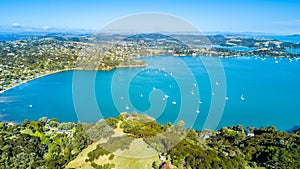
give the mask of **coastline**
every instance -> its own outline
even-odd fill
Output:
[[[44,73],[40,74],[40,75],[35,77],[31,79],[24,80],[19,83],[17,83],[1,91],[0,92],[0,97],[1,95],[1,94],[9,90],[18,86],[26,83],[33,80],[43,77],[53,74],[59,73],[67,71],[81,70],[83,71],[87,70],[87,71],[91,70],[96,71],[109,71],[113,70],[117,68],[134,68],[145,67],[148,65],[146,64],[144,65],[122,65],[109,69],[90,69],[74,68],[68,68],[60,70],[52,71],[47,71]]]
[[[145,64],[137,65],[122,65],[122,64],[115,67],[104,68],[100,69],[92,69],[74,68],[68,68],[60,70],[52,71],[48,71],[43,74],[40,75],[31,79],[28,79],[23,81],[19,83],[14,84],[14,85],[7,88],[1,91],[0,90],[0,95],[5,92],[13,88],[28,82],[39,78],[53,74],[62,72],[67,71],[81,70],[83,71],[87,70],[87,71],[91,70],[96,71],[110,71],[119,68],[136,68],[145,67],[149,64],[146,63]],[[244,56],[207,56],[210,57],[215,57],[223,59],[229,58],[242,57],[247,57],[246,55]],[[170,56],[179,57],[188,57],[188,56],[192,57],[196,57],[198,56],[186,55],[172,55]],[[257,57],[266,57],[277,58],[276,56],[254,56]],[[142,56],[144,57],[138,57],[140,58],[144,58],[149,56]],[[287,57],[278,57],[281,58],[289,58]],[[164,55],[157,55],[160,56],[166,56]],[[252,57],[251,55],[250,57]]]
[[[24,84],[28,82],[39,78],[53,74],[62,72],[72,70],[74,69],[62,69],[64,70],[59,70],[47,72],[44,74],[42,74],[38,76],[31,79],[29,79],[22,81],[19,83],[14,84],[14,85],[7,88],[1,91],[0,90],[0,95],[5,92],[20,85]]]

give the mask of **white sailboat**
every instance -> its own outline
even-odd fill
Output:
[[[174,103],[174,105],[178,103],[175,101],[175,98],[172,102],[173,105]]]
[[[240,98],[242,101],[245,100],[245,99],[243,95],[243,93]]]

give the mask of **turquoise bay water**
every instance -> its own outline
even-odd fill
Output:
[[[241,46],[227,46],[213,45],[213,47],[218,48],[228,49],[231,50],[245,52],[254,50],[257,49],[253,47]]]
[[[203,45],[197,45],[197,47],[202,48],[209,48],[207,47],[219,48],[231,50],[236,51],[244,52],[251,51],[256,49],[255,47],[239,46],[229,46],[213,45],[209,46]]]
[[[294,54],[299,54],[300,53],[300,49],[294,48],[295,49],[291,49],[285,50],[288,52]]]
[[[197,129],[202,129],[211,105],[211,99],[218,96],[218,88],[225,87],[227,93],[224,99],[225,108],[218,127],[241,124],[245,126],[253,126],[257,127],[273,125],[278,129],[287,130],[300,125],[300,61],[285,59],[264,58],[250,57],[242,57],[221,59],[226,77],[226,84],[220,80],[216,79],[211,80],[204,65],[198,57],[178,57],[159,56],[155,57],[142,58],[149,64],[146,68],[124,68],[112,71],[68,71],[46,76],[26,83],[0,94],[0,120],[21,122],[26,118],[31,120],[46,116],[50,118],[54,117],[62,121],[77,121],[76,106],[74,108],[74,95],[83,101],[75,104],[88,112],[80,116],[87,116],[86,121],[91,122],[96,121],[100,118],[115,117],[122,111],[146,113],[154,117],[161,123],[176,122],[178,115],[189,116],[195,119],[193,126]],[[192,107],[197,96],[201,102],[196,101],[199,106],[199,113],[196,109],[192,112],[180,112],[180,107],[184,102]],[[89,111],[93,111],[92,99],[95,99],[101,115],[91,116]],[[92,91],[94,98],[85,98],[90,83],[91,78],[95,86]],[[186,70],[190,70],[196,83],[186,80],[189,76]],[[74,74],[80,74],[83,79],[79,82],[73,81]],[[77,89],[84,92],[71,92],[75,82],[80,84]],[[185,88],[179,81],[186,81],[185,85],[189,87],[188,91],[179,91]],[[186,67],[178,66],[177,59],[181,60]],[[167,72],[168,67],[177,68],[174,72]],[[128,89],[123,86],[126,81],[130,82]],[[126,92],[130,101],[126,99]],[[213,67],[211,72],[218,68]]]
[[[289,42],[300,42],[300,36],[298,35],[291,35],[293,36],[289,35],[291,36],[287,35],[273,35],[268,36],[263,36],[265,37],[275,39],[280,41]]]

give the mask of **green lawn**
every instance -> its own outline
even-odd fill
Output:
[[[109,155],[100,156],[99,158],[94,160],[95,163],[101,165],[108,163],[112,163],[115,164],[115,168],[120,169],[129,169],[127,168],[136,169],[152,169],[152,165],[153,161],[155,161],[159,162],[159,155],[157,151],[151,148],[148,148],[146,143],[141,139],[136,139],[132,141],[132,142],[129,149],[122,150],[118,150],[114,152],[115,157],[111,160],[108,159]],[[95,149],[100,142],[96,142],[98,143],[94,143],[89,146],[84,150],[72,161],[68,164],[66,168],[77,168],[90,169],[94,168],[89,163],[84,160],[88,158],[87,154]]]
[[[116,168],[125,169],[131,168],[134,169],[140,169],[144,168],[147,169],[151,169],[153,161],[159,161],[159,155],[157,151],[151,148],[147,148],[148,145],[141,139],[135,139],[131,144],[130,149],[129,149],[122,151],[116,151],[115,156],[113,162],[116,166]]]

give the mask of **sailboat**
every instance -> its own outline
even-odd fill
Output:
[[[243,95],[243,93],[240,98],[241,100],[245,100],[245,99]]]
[[[172,102],[173,105],[174,103],[174,105],[178,103],[175,101],[175,98]]]

